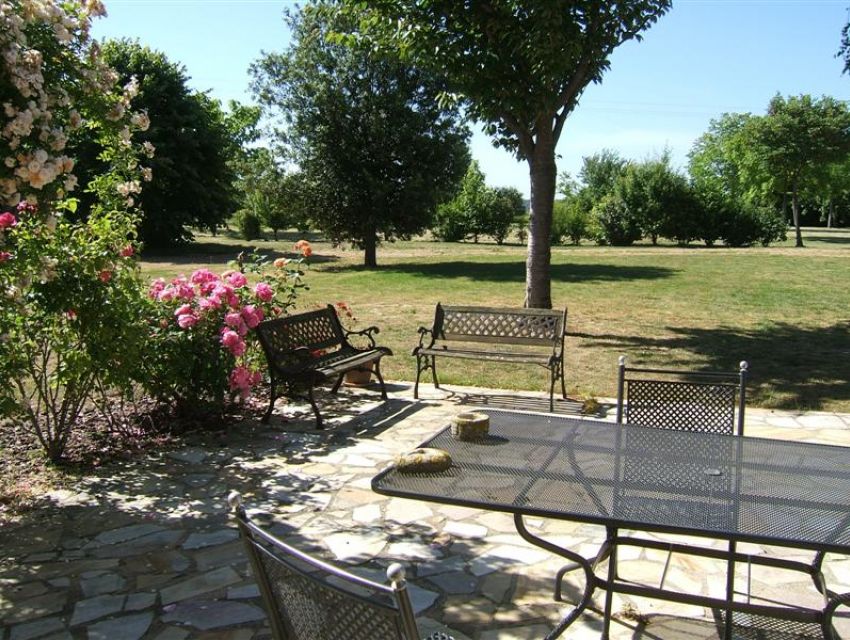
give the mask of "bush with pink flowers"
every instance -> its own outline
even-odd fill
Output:
[[[187,276],[180,276],[168,282],[159,278],[150,286],[150,345],[145,360],[143,385],[161,402],[174,405],[181,413],[206,408],[220,410],[228,400],[244,400],[261,381],[265,361],[252,331],[260,321],[283,314],[294,303],[299,289],[304,287],[302,260],[276,261],[276,267],[259,259],[249,259],[238,264],[248,275],[237,269],[217,274],[204,268]]]

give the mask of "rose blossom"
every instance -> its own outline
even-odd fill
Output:
[[[274,296],[274,292],[272,288],[267,284],[263,282],[259,282],[254,288],[254,293],[261,301],[265,302],[269,302]]]
[[[245,323],[249,329],[253,329],[263,320],[264,316],[263,310],[253,305],[247,305],[241,310],[241,315]]]
[[[130,257],[134,255],[134,249],[132,245],[126,245],[125,247],[121,249],[120,254],[120,256],[126,258]]]
[[[244,340],[234,331],[229,329],[222,332],[221,341],[222,345],[226,348],[235,356],[240,356],[245,352],[246,346]]]
[[[223,275],[227,280],[232,287],[237,288],[243,287],[247,285],[247,279],[243,273],[237,272],[229,272]]]
[[[233,329],[241,336],[245,336],[248,330],[248,326],[239,312],[233,311],[227,313],[224,320],[225,324]]]
[[[98,277],[101,282],[105,284],[109,282],[112,278],[112,271],[104,269],[99,272]]]
[[[11,212],[7,212],[0,215],[0,229],[3,229],[15,226],[17,223],[17,219]]]
[[[177,316],[177,324],[183,329],[187,329],[193,326],[198,323],[199,318],[195,314],[191,313],[188,313]]]
[[[6,262],[8,260],[12,257],[12,253],[5,251],[0,251],[0,263]]]
[[[174,315],[179,316],[192,313],[191,305],[187,304],[183,304],[175,310]]]

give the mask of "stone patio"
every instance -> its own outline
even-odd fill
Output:
[[[570,606],[552,601],[553,575],[561,560],[522,541],[509,515],[382,497],[370,491],[370,479],[396,455],[417,445],[445,425],[460,403],[539,411],[549,408],[544,395],[452,387],[452,393],[423,386],[421,401],[413,401],[409,385],[396,383],[386,404],[377,401],[374,393],[355,391],[319,399],[328,418],[328,431],[314,432],[307,406],[280,402],[268,427],[252,420],[233,426],[228,433],[198,435],[182,449],[153,452],[132,464],[108,469],[81,481],[77,490],[48,493],[45,505],[18,525],[0,530],[0,640],[63,639],[249,640],[271,637],[262,605],[225,502],[229,490],[242,492],[254,518],[283,538],[374,579],[383,580],[385,568],[394,561],[405,563],[422,634],[445,628],[458,640],[541,639]],[[719,637],[713,612],[696,607],[624,597],[615,599],[612,638],[702,639]],[[791,414],[750,409],[747,414],[746,434],[850,446],[850,416],[824,413]],[[753,591],[763,597],[818,604],[819,596],[802,575],[762,568],[753,574]],[[723,566],[707,560],[676,557],[667,577],[668,585],[714,594],[723,591]],[[530,530],[591,556],[602,539],[602,528],[574,523],[531,519]],[[658,580],[665,557],[650,551],[625,548],[620,556],[624,576]],[[824,567],[829,586],[836,591],[850,591],[850,558],[829,555]],[[562,636],[575,639],[600,638],[599,602]],[[741,637],[788,639],[797,637],[787,625],[768,624],[741,630]],[[575,598],[581,586],[577,576],[566,580],[567,599]],[[558,401],[558,413],[579,413],[578,403]],[[842,637],[850,637],[850,620],[846,616],[836,622]],[[784,551],[787,557],[811,558],[811,552]],[[747,553],[765,553],[759,545],[741,545]],[[739,584],[747,582],[743,566]]]

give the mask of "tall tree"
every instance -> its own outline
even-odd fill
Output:
[[[468,164],[468,129],[462,125],[457,108],[444,108],[437,99],[441,88],[430,73],[416,69],[389,54],[380,54],[331,43],[326,36],[330,29],[342,29],[341,17],[329,4],[319,3],[305,7],[300,14],[288,16],[293,36],[288,51],[268,54],[252,66],[255,93],[266,108],[281,110],[285,126],[279,132],[282,142],[289,148],[304,177],[304,192],[312,221],[335,242],[349,241],[364,250],[364,262],[369,268],[377,265],[376,250],[379,242],[418,233],[428,227],[436,205],[453,191]]]
[[[850,151],[850,110],[845,103],[828,96],[816,99],[808,95],[792,96],[787,98],[777,95],[770,102],[766,116],[750,119],[745,129],[752,144],[750,151],[753,160],[750,169],[756,173],[770,174],[781,189],[791,195],[793,221],[795,226],[797,247],[804,247],[800,227],[800,210],[799,197],[802,190],[818,178],[825,165],[844,159]]]
[[[234,209],[233,171],[228,162],[236,144],[230,134],[225,114],[219,102],[202,93],[192,92],[188,86],[188,78],[183,67],[169,61],[164,54],[130,40],[107,41],[102,47],[103,57],[117,72],[124,83],[135,77],[140,88],[131,103],[132,109],[145,111],[150,119],[150,128],[139,137],[157,151],[147,163],[152,170],[150,183],[142,184],[138,196],[143,212],[139,228],[140,237],[147,246],[164,246],[192,239],[189,224],[212,229],[224,222]],[[99,146],[83,141],[77,151],[80,172],[86,177],[100,173]]]
[[[550,263],[550,233],[557,175],[555,150],[567,117],[576,107],[583,91],[590,82],[600,82],[615,48],[626,40],[635,39],[669,9],[671,0],[492,0],[481,2],[460,2],[456,0],[340,0],[359,20],[360,34],[351,34],[348,41],[363,36],[380,46],[398,51],[417,67],[442,75],[446,83],[446,96],[457,97],[473,119],[482,122],[496,145],[508,149],[529,165],[531,202],[525,306],[551,308]]]

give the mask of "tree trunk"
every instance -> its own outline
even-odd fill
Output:
[[[376,233],[373,231],[368,231],[364,240],[363,246],[364,250],[364,266],[368,268],[373,268],[377,267],[376,251],[377,241]]]
[[[796,237],[795,247],[804,247],[801,232],[799,217],[798,186],[798,181],[795,179],[792,185],[792,212],[795,229]]]
[[[834,216],[834,202],[831,198],[829,205],[829,208],[827,218],[827,228],[832,228]]]
[[[528,248],[526,267],[526,289],[525,308],[552,308],[550,275],[551,250],[550,245],[553,208],[556,185],[555,147],[550,129],[540,128],[533,153],[529,157],[531,208],[529,223]]]

